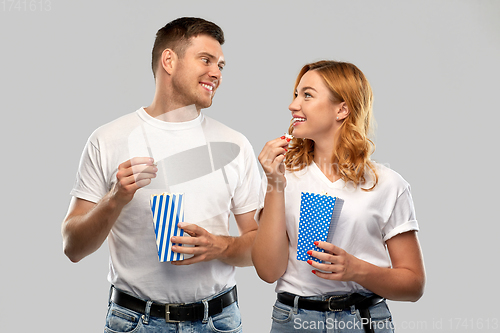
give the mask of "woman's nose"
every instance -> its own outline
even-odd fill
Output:
[[[300,110],[300,105],[297,98],[295,98],[289,106],[289,110],[293,112],[294,111],[296,111]]]

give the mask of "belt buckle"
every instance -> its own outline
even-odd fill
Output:
[[[338,296],[334,296],[336,295],[332,296],[328,299],[328,307],[329,311],[338,312],[340,312],[344,310],[342,309],[338,309],[332,308],[332,300],[338,299],[339,298],[343,298],[343,296],[342,295]]]
[[[177,307],[180,305],[178,304],[165,304],[165,321],[168,323],[177,323],[181,322],[178,320],[174,320],[170,319],[170,307]]]

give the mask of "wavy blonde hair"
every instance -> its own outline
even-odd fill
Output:
[[[320,74],[331,93],[332,100],[336,103],[346,102],[350,114],[343,121],[339,129],[332,165],[336,166],[340,178],[346,182],[351,182],[357,186],[366,184],[365,172],[370,171],[374,176],[374,183],[372,187],[362,190],[371,191],[378,184],[378,177],[375,166],[371,161],[370,157],[375,148],[374,142],[368,138],[372,134],[373,114],[372,116],[373,95],[370,85],[365,76],[356,66],[350,63],[324,60],[305,65],[301,70],[295,82],[294,94],[303,75],[307,72],[313,70]],[[287,169],[291,171],[298,171],[311,164],[314,158],[314,141],[309,139],[293,138],[286,154],[285,164]],[[292,134],[294,126],[290,125],[288,132]]]

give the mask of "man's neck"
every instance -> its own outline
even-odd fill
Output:
[[[159,120],[167,122],[184,122],[192,120],[198,117],[200,113],[200,109],[199,111],[194,104],[192,105],[177,107],[170,107],[165,104],[161,104],[153,102],[150,106],[144,108],[147,113],[151,116]]]

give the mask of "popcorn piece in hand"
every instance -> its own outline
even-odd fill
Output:
[[[286,134],[282,136],[281,139],[286,139],[287,142],[290,142],[293,138],[293,136],[288,134]]]

